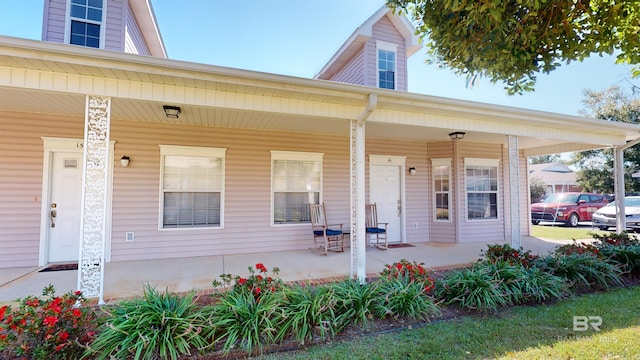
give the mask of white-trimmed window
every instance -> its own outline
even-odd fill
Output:
[[[396,83],[397,63],[396,58],[397,50],[397,46],[398,45],[381,41],[376,41],[377,54],[378,84],[379,88],[388,89],[396,89]]]
[[[89,47],[100,48],[100,37],[103,20],[103,6],[104,0],[71,0],[70,5],[69,43]]]
[[[434,221],[451,221],[450,216],[450,191],[451,175],[451,159],[448,158],[444,159],[431,159],[432,165],[434,200],[433,202],[434,206]]]
[[[160,229],[181,228],[220,228],[223,224],[224,184],[224,169],[226,148],[191,147],[185,146],[160,145],[161,159],[161,196]]]
[[[467,202],[467,220],[477,220],[498,219],[498,186],[499,182],[498,173],[499,159],[483,159],[465,158],[465,179]]]
[[[309,209],[309,203],[318,204],[321,198],[322,166],[323,153],[292,152],[282,151],[271,151],[272,171],[272,224],[293,224],[310,222]]]

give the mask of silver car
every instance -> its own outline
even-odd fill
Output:
[[[593,226],[603,230],[607,230],[611,227],[616,227],[617,209],[615,201],[614,201],[599,209],[593,214],[592,219]],[[626,229],[629,230],[640,230],[640,196],[627,196],[624,201],[625,203]]]

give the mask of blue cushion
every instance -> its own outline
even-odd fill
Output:
[[[341,235],[343,231],[337,230],[328,229],[326,230],[327,236],[332,236]],[[315,230],[314,233],[314,235],[321,236],[323,236],[324,232],[321,230]]]
[[[375,228],[367,227],[366,230],[367,233],[385,233],[386,231],[385,229],[379,228]]]

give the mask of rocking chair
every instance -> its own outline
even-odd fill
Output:
[[[388,223],[378,222],[377,215],[377,209],[376,202],[372,204],[368,204],[365,206],[366,218],[366,235],[369,241],[369,244],[379,249],[384,250],[388,249],[387,233],[387,229]]]
[[[327,224],[326,219],[326,214],[324,204],[309,204],[312,229],[314,241],[314,247],[312,251],[320,255],[327,255],[328,251],[343,252],[344,250],[344,241],[343,224]]]

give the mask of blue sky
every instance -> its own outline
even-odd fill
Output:
[[[356,28],[384,4],[384,0],[151,0],[169,56],[173,59],[309,78],[315,75]],[[465,87],[465,78],[455,76],[447,69],[440,69],[424,63],[426,50],[422,49],[409,60],[409,91],[424,94],[576,115],[582,107],[583,89],[602,90],[616,84],[627,89],[631,66],[615,65],[612,56],[600,57],[596,55],[584,61],[565,65],[548,75],[539,75],[535,92],[517,96],[507,96],[501,84],[492,84],[484,78],[473,90]],[[0,35],[12,36],[40,40],[42,28],[43,0],[0,0]]]

